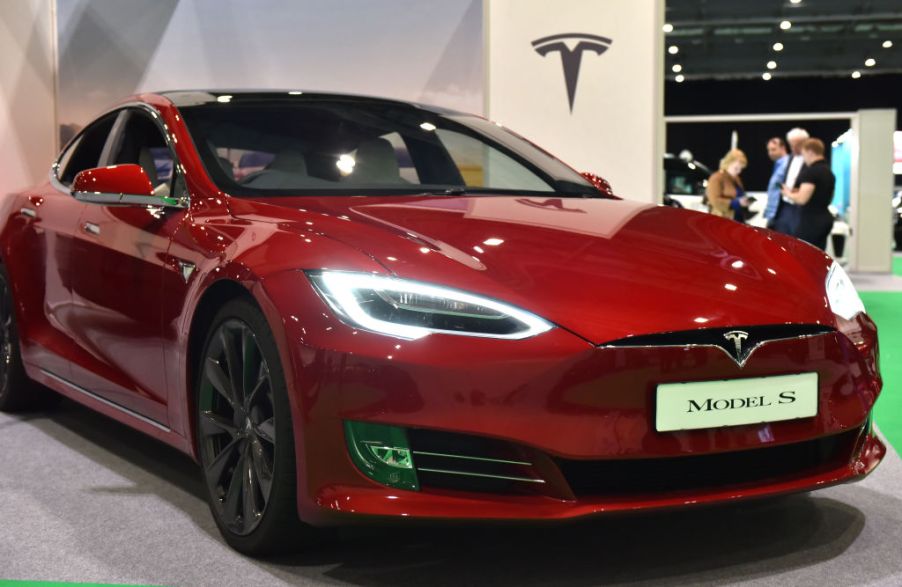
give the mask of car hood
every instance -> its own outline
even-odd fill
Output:
[[[341,241],[376,260],[395,275],[449,286],[496,298],[529,310],[597,344],[635,335],[715,327],[795,323],[834,325],[833,318],[825,300],[824,281],[831,260],[824,253],[793,239],[705,214],[625,200],[491,196],[409,197],[284,197],[243,201],[232,210],[236,216],[279,223],[288,230],[313,232]]]

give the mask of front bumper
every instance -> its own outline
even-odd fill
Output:
[[[414,492],[359,486],[329,486],[317,495],[317,504],[330,510],[332,516],[318,516],[319,520],[335,523],[347,522],[348,514],[387,517],[408,517],[438,519],[529,520],[561,520],[606,513],[710,504],[741,499],[749,499],[808,491],[862,479],[875,469],[885,454],[886,448],[876,435],[865,433],[863,428],[860,435],[856,433],[846,461],[839,459],[811,469],[803,469],[791,474],[724,486],[626,495],[584,496],[572,500],[534,495],[499,494],[425,490]]]
[[[606,512],[680,506],[803,491],[859,479],[872,471],[885,454],[885,446],[870,432],[869,417],[882,383],[875,369],[876,347],[857,345],[839,331],[797,340],[774,341],[759,348],[742,368],[717,347],[598,348],[559,328],[519,342],[440,335],[405,341],[349,328],[330,314],[302,276],[290,286],[282,284],[268,295],[282,312],[270,316],[284,325],[282,348],[292,403],[298,470],[298,506],[302,520],[319,525],[348,522],[350,516],[497,519],[561,519]],[[436,481],[436,474],[421,476],[419,491],[391,488],[367,478],[350,458],[343,427],[349,421],[389,425],[418,433],[446,434],[465,443],[474,438],[501,451],[524,451],[535,471],[518,471],[543,478],[541,487],[489,487]],[[819,410],[814,418],[714,429],[659,433],[654,428],[655,390],[659,383],[767,376],[816,371],[819,379]],[[689,471],[704,472],[707,458],[714,469],[739,462],[757,470],[734,466],[734,476],[706,476],[705,483],[675,483]],[[638,478],[640,470],[645,484],[605,483],[611,477]],[[869,342],[873,325],[864,318],[859,325]],[[768,467],[768,455],[779,466]],[[278,300],[278,291],[291,293]],[[786,467],[786,458],[799,465]]]

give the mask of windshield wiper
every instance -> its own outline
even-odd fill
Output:
[[[454,186],[444,189],[426,190],[419,195],[462,195],[466,194],[468,190],[465,186]]]

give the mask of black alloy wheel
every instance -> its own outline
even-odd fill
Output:
[[[196,426],[199,458],[213,516],[225,540],[233,547],[246,554],[261,555],[297,550],[307,536],[297,514],[297,483],[293,433],[284,375],[276,344],[265,318],[253,302],[245,299],[235,299],[225,304],[213,320],[201,356],[196,365]]]
[[[276,438],[274,408],[269,370],[255,337],[248,325],[237,319],[229,319],[221,324],[214,334],[204,357],[199,403],[199,432],[206,480],[221,519],[231,531],[239,535],[247,535],[258,526],[269,501],[272,487]]]

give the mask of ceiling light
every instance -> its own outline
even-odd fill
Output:
[[[674,64],[671,69],[672,69],[672,72],[677,73],[681,72],[682,70],[682,65],[680,64]]]
[[[224,103],[229,103],[233,97],[232,95],[221,95],[216,98],[217,102]]]
[[[419,125],[422,130],[429,131],[434,131],[438,128],[432,123],[428,122],[424,122]]]
[[[667,33],[671,33],[674,29],[673,25],[669,23],[665,23],[662,28],[663,32]]]
[[[882,43],[882,47],[888,49],[893,47],[893,43],[891,40],[887,40]]]
[[[791,28],[792,24],[791,22],[787,20],[782,20],[784,21],[781,21],[779,26],[781,30],[787,30]]]
[[[677,74],[674,79],[678,83],[682,83],[685,79],[684,75],[680,74]]]
[[[869,58],[865,60],[865,66],[868,67],[872,67],[876,65],[876,60],[872,58]]]
[[[851,77],[854,79],[858,79],[862,76],[861,75],[860,71],[856,71],[858,70],[852,72]]]
[[[768,61],[766,65],[767,69],[772,70],[777,68],[777,64],[776,61],[770,60],[772,61]]]
[[[676,55],[679,51],[679,50],[678,46],[674,45],[672,45],[668,47],[668,53],[672,55]]]
[[[772,79],[772,74],[769,72],[764,72],[762,75],[762,79],[766,81],[768,81]]]
[[[790,0],[790,3],[795,5],[796,4],[800,4],[802,0]]]
[[[780,42],[775,42],[772,47],[775,52],[778,52],[783,50],[784,49],[784,45]]]

